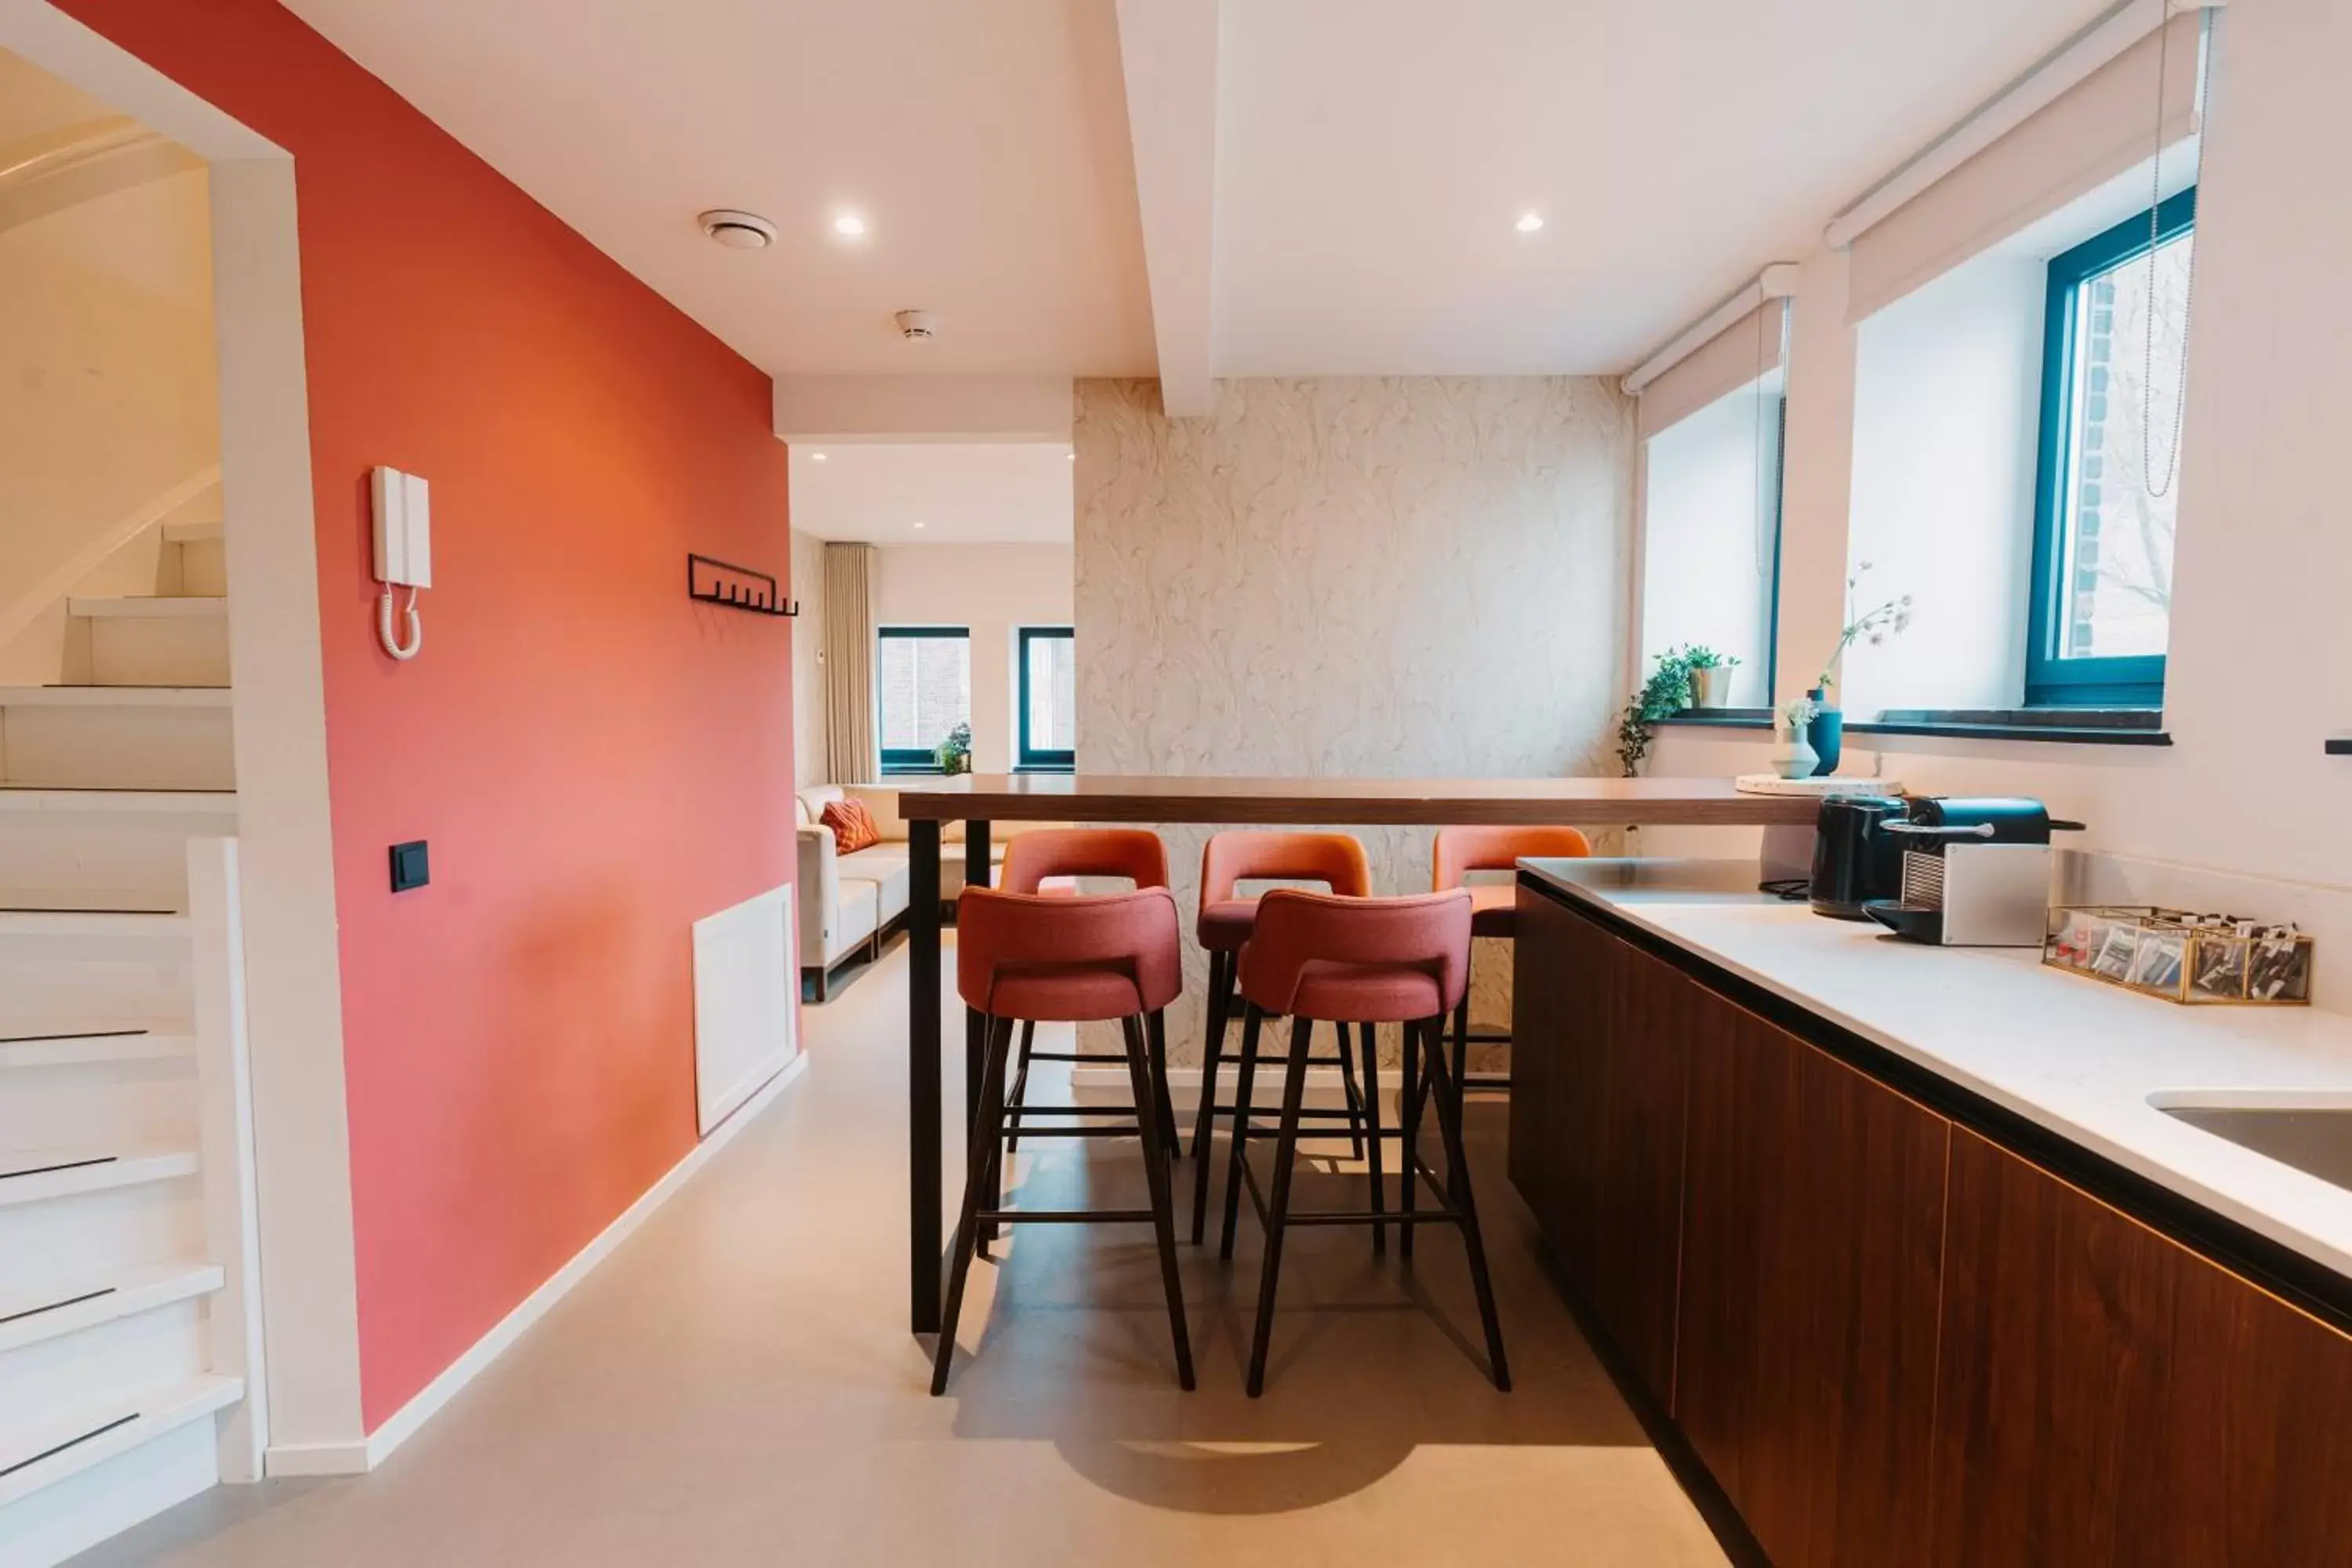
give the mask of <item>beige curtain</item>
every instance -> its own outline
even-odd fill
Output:
[[[833,783],[867,783],[878,777],[879,767],[873,732],[873,692],[875,646],[872,594],[874,546],[865,543],[827,542],[824,549],[824,583],[827,778]]]

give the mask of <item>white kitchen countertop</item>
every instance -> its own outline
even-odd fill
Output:
[[[2150,1100],[2352,1106],[2352,1017],[2308,1007],[2185,1006],[2042,967],[2037,949],[1936,948],[1901,941],[1874,923],[1838,921],[1757,892],[1753,861],[1523,860],[1528,874],[1690,952],[2221,1215],[2352,1279],[2352,1193],[2163,1114]]]

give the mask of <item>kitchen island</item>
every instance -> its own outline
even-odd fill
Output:
[[[2352,1563],[2352,1194],[2175,1120],[2159,1104],[2264,1100],[2352,1104],[2352,1020],[2307,1009],[2187,1009],[2041,968],[2034,952],[1923,948],[1758,894],[1753,863],[1523,862],[1509,1164],[1598,1342],[1692,1488],[1776,1563]]]

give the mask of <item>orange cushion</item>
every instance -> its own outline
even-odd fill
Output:
[[[838,852],[845,855],[856,853],[880,842],[880,834],[866,805],[861,801],[845,798],[827,805],[821,814],[821,823],[835,829]]]

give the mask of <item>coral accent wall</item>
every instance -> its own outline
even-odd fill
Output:
[[[691,921],[791,879],[791,625],[689,604],[681,583],[688,549],[787,571],[787,454],[771,434],[769,379],[656,296],[291,15],[268,0],[59,0],[62,8],[289,151],[296,159],[341,961],[364,1420],[375,1429],[687,1153],[696,1140],[688,930]],[[365,476],[383,463],[431,479],[436,587],[425,593],[423,657],[396,666],[375,644]],[[429,838],[433,885],[395,898],[387,892],[386,846]]]

